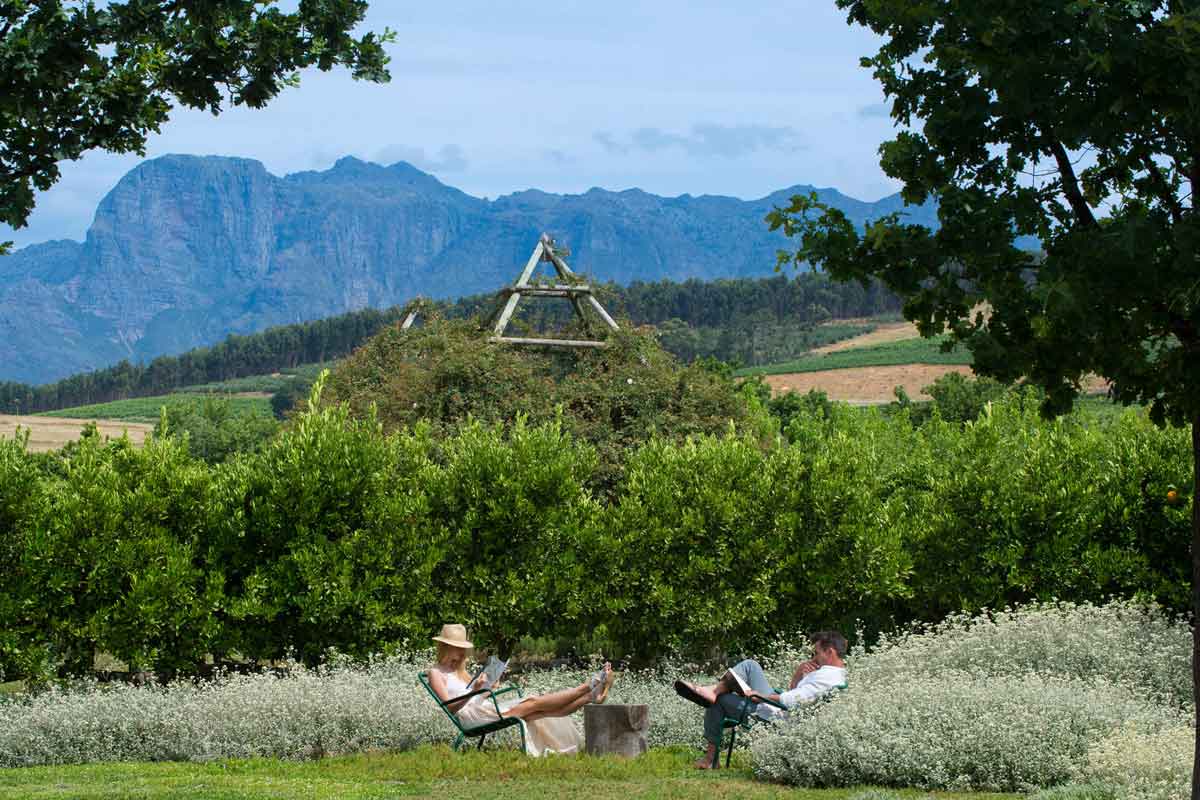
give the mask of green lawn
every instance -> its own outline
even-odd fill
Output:
[[[739,370],[736,374],[740,376],[781,374],[876,366],[889,366],[915,363],[926,364],[967,365],[971,364],[971,354],[961,347],[948,353],[941,352],[940,345],[944,337],[931,339],[918,338],[806,357],[793,361]]]
[[[45,412],[36,416],[89,419],[103,419],[133,422],[157,422],[160,415],[160,409],[165,403],[179,401],[194,401],[203,399],[206,395],[180,393],[152,397],[128,399]],[[272,413],[269,398],[257,398],[230,397],[225,399],[232,405],[232,410],[238,413],[255,413],[270,417]]]
[[[360,798],[438,797],[447,800],[509,800],[544,797],[592,799],[601,798],[726,798],[742,800],[761,798],[793,798],[797,800],[847,800],[859,792],[852,790],[799,790],[753,781],[744,759],[735,758],[732,770],[698,772],[689,767],[697,753],[680,749],[656,750],[634,760],[580,756],[531,759],[513,752],[453,753],[447,747],[425,748],[413,752],[354,756],[299,763],[270,760],[233,761],[198,764],[175,763],[94,765],[0,770],[0,798],[123,798],[215,800],[285,798],[356,800]],[[901,797],[970,800],[996,800],[1016,795],[942,794],[904,791]]]

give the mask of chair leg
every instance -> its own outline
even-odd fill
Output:
[[[726,768],[730,767],[731,756],[734,746],[736,738],[737,728],[732,728],[728,746],[726,753]],[[715,757],[719,760],[720,754],[719,749]]]
[[[486,738],[486,734],[480,736],[477,748],[480,752],[483,748],[484,742]]]
[[[460,733],[453,742],[452,747],[452,751],[457,751],[464,742],[465,740],[465,734]]]

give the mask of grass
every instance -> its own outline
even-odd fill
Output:
[[[67,418],[119,420],[133,422],[158,422],[162,405],[170,402],[203,400],[206,395],[178,393],[152,397],[128,399],[45,412],[36,416]],[[236,413],[253,413],[268,416],[272,414],[270,402],[267,398],[228,397],[228,401]]]
[[[1103,422],[1114,421],[1131,408],[1138,413],[1146,413],[1148,408],[1141,406],[1124,406],[1118,403],[1114,403],[1104,395],[1088,395],[1076,398],[1075,409],[1089,418]]]
[[[967,365],[971,364],[971,354],[961,347],[948,353],[941,351],[940,346],[944,336],[931,339],[918,338],[806,357],[792,361],[739,370],[737,376],[784,374],[864,367],[891,366],[910,364]]]
[[[256,392],[275,393],[297,380],[314,382],[322,369],[335,367],[338,362],[330,362],[304,365],[282,369],[279,373],[250,376],[180,388],[176,393],[225,393]]]
[[[297,763],[266,759],[207,763],[100,764],[0,770],[0,798],[30,800],[103,798],[249,800],[288,798],[355,800],[369,798],[436,797],[458,800],[512,800],[531,797],[583,798],[736,798],[740,800],[763,798],[792,798],[796,800],[849,800],[859,790],[799,790],[753,781],[745,753],[736,754],[732,770],[697,772],[689,766],[698,753],[678,748],[655,750],[631,761],[612,757],[567,756],[532,759],[511,751],[454,753],[443,745],[402,753],[378,753]],[[1016,795],[903,792],[900,797],[948,800],[998,800]]]
[[[227,393],[256,392],[275,393],[296,380],[296,376],[281,374],[277,375],[257,375],[183,387],[177,391],[181,393]]]

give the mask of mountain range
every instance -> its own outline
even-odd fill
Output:
[[[101,202],[84,242],[61,240],[28,246],[0,260],[0,379],[39,384],[127,359],[140,362],[216,342],[227,336],[369,307],[388,307],[421,295],[440,298],[491,291],[513,281],[543,231],[571,250],[571,267],[600,281],[629,282],[759,276],[773,273],[776,251],[789,243],[781,234],[769,232],[763,218],[774,207],[811,191],[859,224],[902,209],[914,223],[937,225],[933,206],[906,208],[897,194],[869,204],[834,191],[799,184],[751,201],[719,196],[661,197],[635,189],[617,192],[595,189],[574,196],[528,190],[490,200],[471,196],[402,161],[387,167],[344,157],[328,170],[275,177],[259,162],[247,159],[172,155],[146,161],[127,173]]]

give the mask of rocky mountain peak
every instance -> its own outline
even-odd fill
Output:
[[[386,167],[347,156],[330,169],[276,177],[252,159],[171,155],[144,162],[124,176],[100,204],[84,243],[56,242],[28,247],[0,261],[0,379],[39,383],[127,359],[144,360],[219,341],[228,335],[375,306],[400,304],[417,295],[444,297],[495,290],[513,279],[543,230],[572,250],[572,266],[599,279],[620,282],[770,275],[778,248],[788,243],[762,221],[767,209],[811,187],[798,187],[752,201],[713,196],[664,198],[635,189],[616,192],[595,188],[578,195],[556,195],[533,189],[488,202],[463,193],[404,161]],[[897,199],[865,204],[822,189],[857,222],[893,209]],[[920,219],[932,219],[931,209],[914,209]]]

